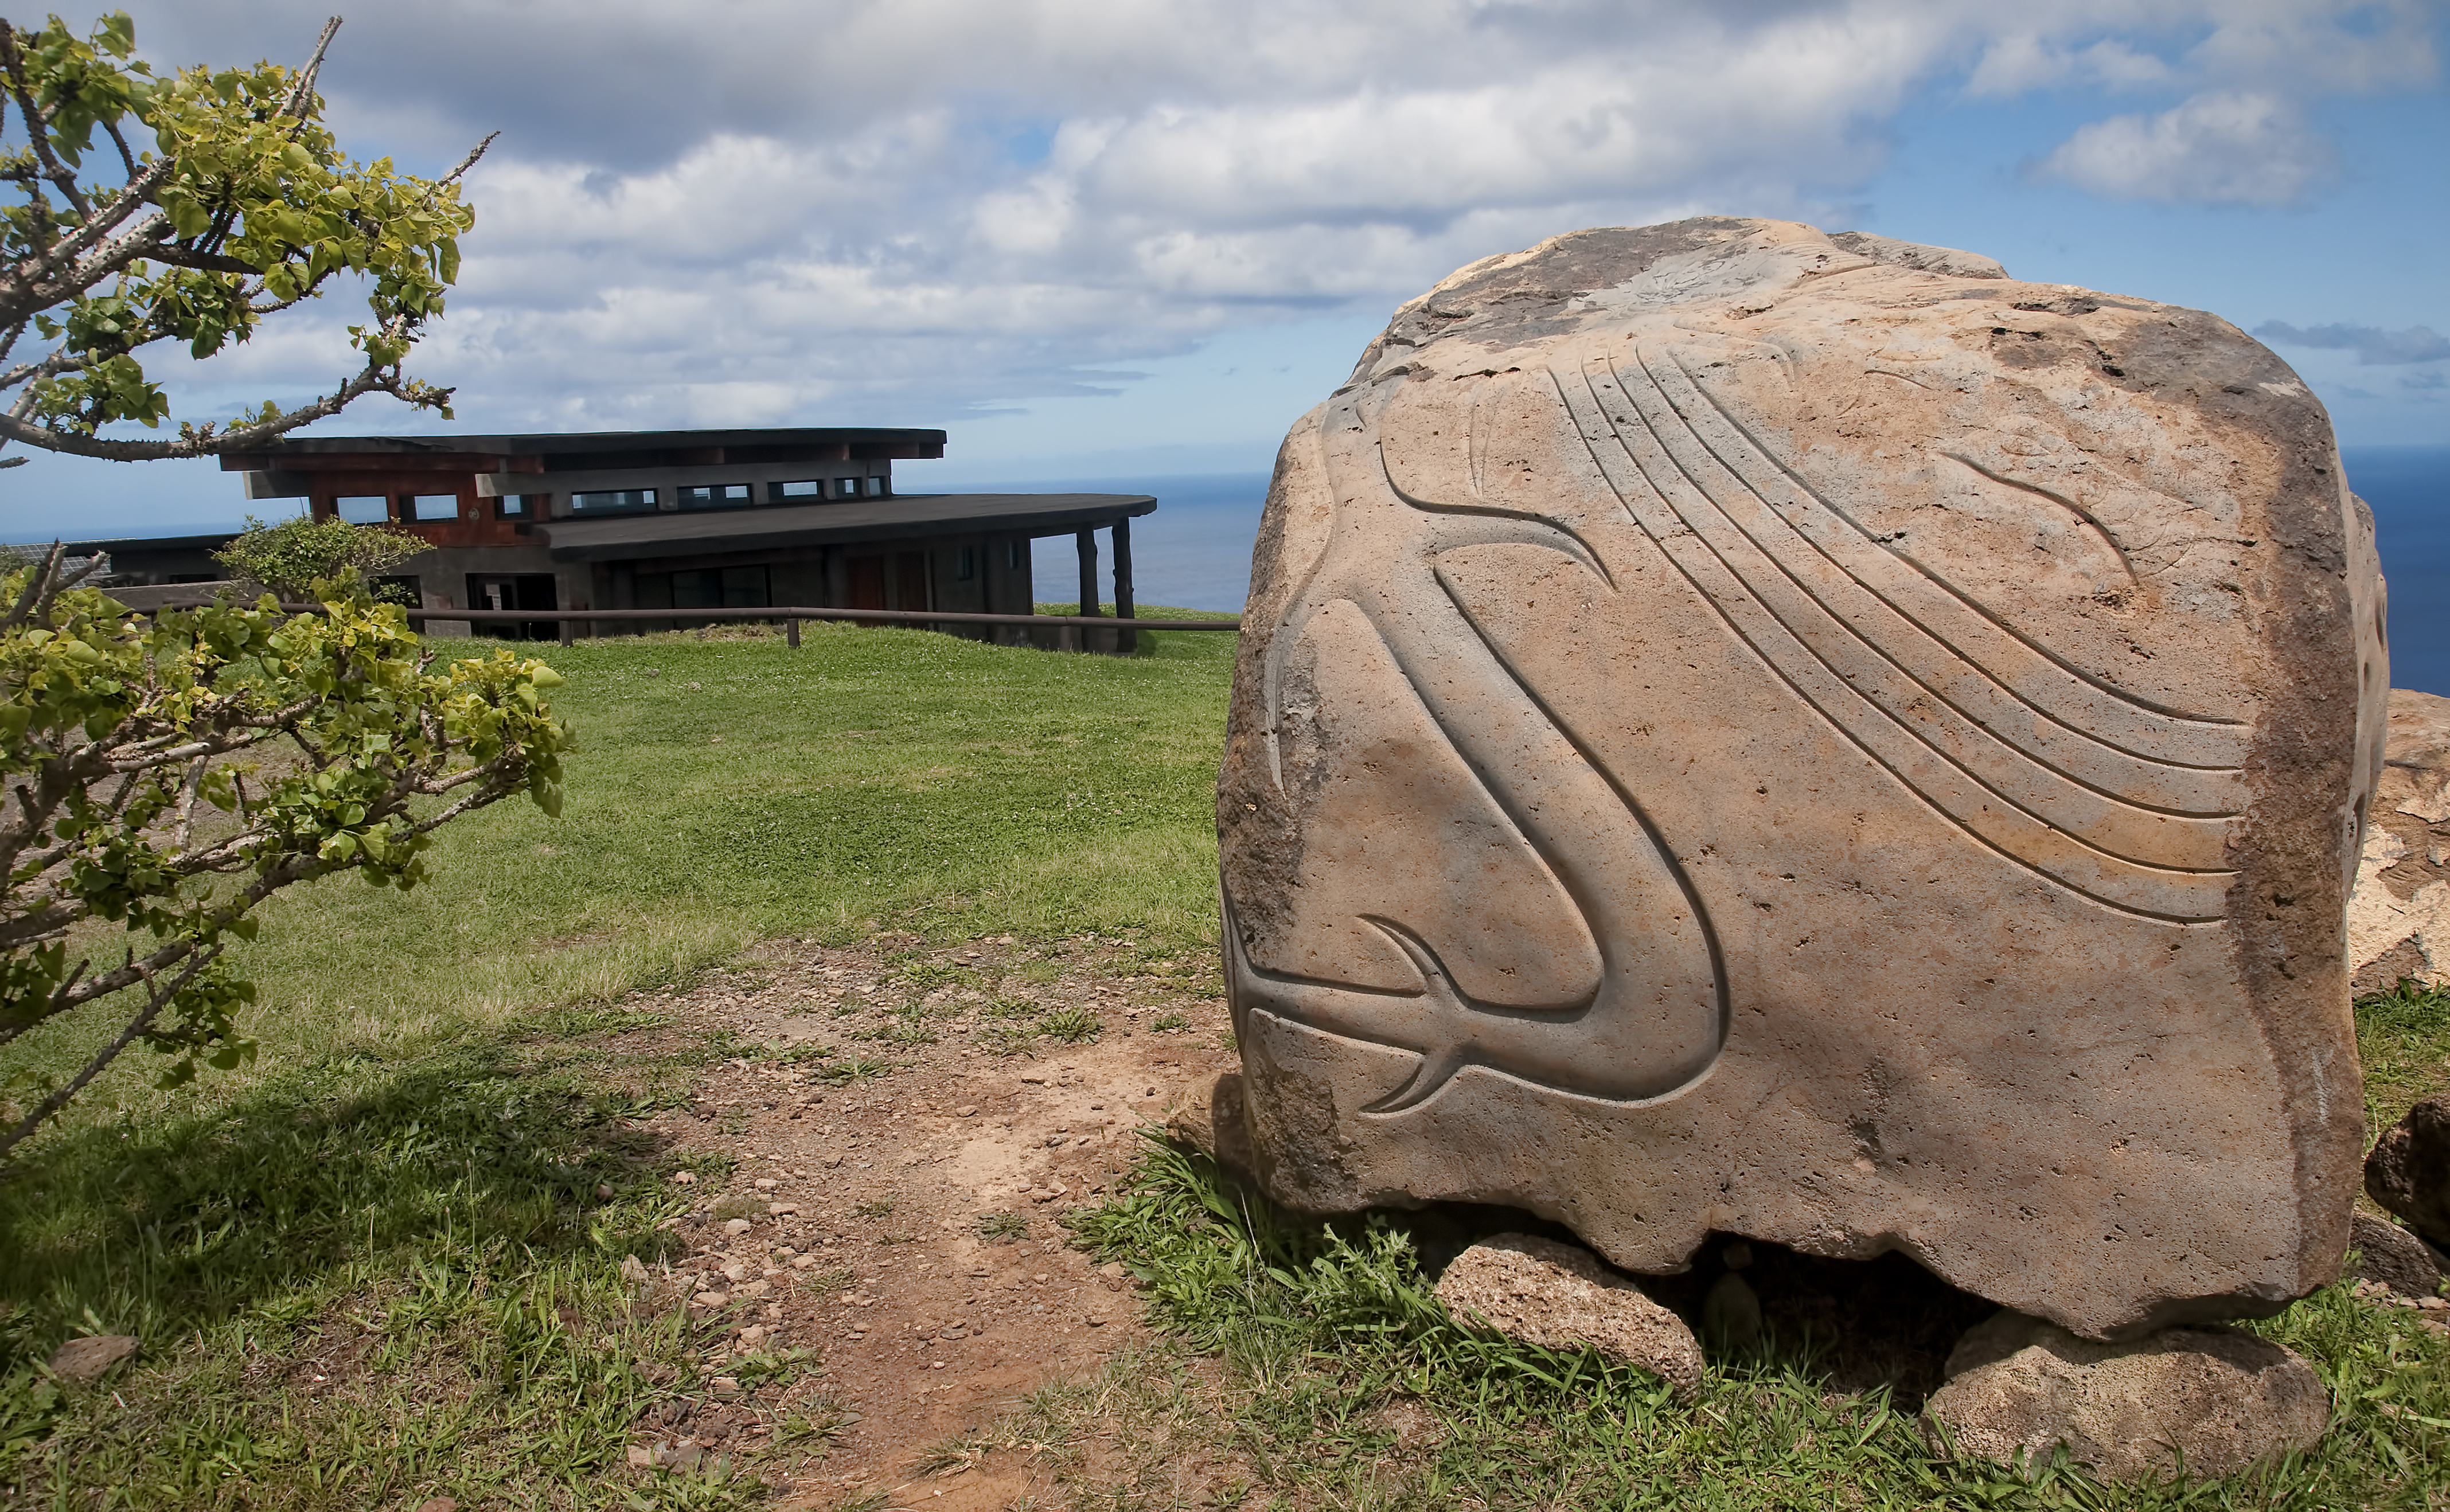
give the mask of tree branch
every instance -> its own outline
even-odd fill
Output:
[[[330,43],[342,23],[342,17],[335,16],[328,19],[306,64],[299,72],[278,113],[296,117],[301,126],[306,119],[305,107],[313,98],[314,86]]]
[[[394,366],[372,361],[329,396],[270,419],[214,435],[204,431],[172,442],[110,439],[37,425],[16,414],[0,416],[0,442],[16,441],[48,450],[109,460],[137,460],[204,456],[255,449],[289,431],[338,413],[355,399],[372,392],[386,392],[419,409],[448,404],[454,389],[412,387]]]
[[[50,1094],[36,1108],[0,1138],[0,1174],[12,1169],[4,1163],[10,1153],[149,1029],[169,1001],[219,956],[224,947],[218,942],[192,956],[176,979],[165,988],[146,974],[148,1002],[143,1011],[68,1082]]]
[[[73,172],[61,164],[54,154],[49,141],[47,117],[34,104],[25,73],[23,51],[15,30],[0,20],[0,65],[4,65],[14,95],[29,125],[29,143],[47,171],[44,176],[58,187],[84,219],[91,219],[91,206],[77,184]]]

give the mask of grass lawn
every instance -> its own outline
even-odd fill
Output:
[[[1212,798],[1233,637],[1161,633],[1128,660],[998,649],[919,632],[807,627],[797,653],[776,640],[666,638],[545,649],[579,738],[560,821],[508,802],[443,834],[430,883],[405,896],[345,880],[280,899],[240,963],[262,989],[255,1063],[175,1092],[155,1091],[141,1055],[107,1075],[0,1180],[0,1507],[414,1508],[436,1494],[474,1506],[682,1508],[753,1504],[764,1488],[712,1470],[641,1477],[621,1460],[628,1425],[702,1371],[677,1313],[642,1304],[622,1265],[663,1253],[673,1192],[631,1117],[685,1099],[698,1066],[736,1045],[641,1048],[622,993],[695,975],[774,935],[850,940],[889,926],[938,939],[1098,934],[1168,955],[1214,949]],[[1469,1338],[1426,1302],[1402,1221],[1306,1228],[1230,1192],[1200,1161],[1153,1153],[1135,1191],[1081,1219],[1081,1238],[1145,1273],[1168,1350],[1040,1397],[992,1435],[1066,1466],[1076,1505],[1184,1506],[1183,1464],[1212,1464],[1205,1504],[1254,1506],[2440,1506],[2450,1501],[2450,1369],[2412,1314],[2329,1290],[2261,1328],[2318,1361],[2343,1416],[2320,1452],[2262,1481],[2168,1491],[2108,1491],[2067,1474],[2038,1482],[1936,1463],[1885,1398],[1826,1392],[1808,1356],[1785,1347],[1719,1363],[1698,1405],[1679,1406],[1646,1380]],[[2450,994],[2371,998],[2360,1009],[2378,1121],[2450,1083]],[[55,1387],[35,1364],[76,1332],[137,1333],[146,1351],[100,1390]],[[106,1032],[90,1013],[0,1052],[0,1075],[60,1073]]]
[[[731,1504],[755,1487],[677,1476],[639,1489],[618,1469],[627,1423],[692,1367],[670,1317],[632,1317],[620,1260],[655,1250],[670,1204],[648,1153],[624,1143],[625,1115],[685,1096],[690,1058],[626,1056],[601,1006],[631,988],[684,978],[772,935],[857,938],[885,923],[924,935],[1126,933],[1162,955],[1214,949],[1215,853],[1211,804],[1234,637],[1154,632],[1136,658],[1047,654],[920,632],[806,626],[798,652],[776,639],[668,637],[540,649],[568,680],[556,702],[579,734],[560,820],[511,800],[444,830],[432,859],[435,881],[405,895],[342,878],[276,899],[238,964],[262,989],[253,1066],[162,1093],[143,1054],[127,1056],[33,1143],[0,1195],[0,1506],[412,1507],[431,1490],[511,1505]],[[137,1334],[146,1353],[107,1393],[59,1393],[32,1368],[63,1337],[90,1330]],[[63,1075],[107,1034],[102,1013],[49,1023],[5,1052],[0,1076]]]

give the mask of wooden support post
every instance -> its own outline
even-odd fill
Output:
[[[1087,617],[1100,616],[1102,605],[1098,583],[1098,549],[1094,530],[1083,529],[1076,533],[1079,581],[1079,615]],[[1080,626],[1076,648],[1082,651],[1101,650],[1102,632]]]
[[[1083,616],[1099,616],[1101,612],[1102,603],[1098,585],[1098,549],[1094,530],[1080,530],[1076,536],[1079,576],[1079,613]]]
[[[1113,529],[1116,612],[1118,619],[1129,620],[1135,617],[1134,589],[1129,517],[1117,519]],[[1137,630],[1125,629],[1118,631],[1118,651],[1127,655],[1137,650]]]
[[[558,621],[558,641],[561,646],[568,647],[574,645],[574,620],[565,618]]]
[[[791,649],[799,649],[801,645],[801,621],[797,618],[787,618],[786,623],[787,645]]]

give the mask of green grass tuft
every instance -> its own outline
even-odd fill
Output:
[[[1010,1243],[1026,1238],[1029,1232],[1029,1223],[1024,1215],[1016,1212],[1004,1211],[980,1214],[976,1221],[975,1228],[980,1236],[992,1242]]]
[[[2257,1328],[2317,1363],[2342,1409],[2332,1434],[2314,1453],[2222,1483],[2104,1485],[2060,1461],[2018,1470],[1935,1457],[1916,1420],[1884,1391],[1833,1392],[1799,1342],[1780,1341],[1713,1364],[1698,1401],[1683,1405],[1656,1379],[1594,1357],[1526,1347],[1457,1325],[1431,1293],[1403,1213],[1379,1212],[1334,1224],[1295,1218],[1228,1180],[1205,1158],[1155,1140],[1113,1198],[1066,1220],[1101,1259],[1121,1261],[1143,1285],[1153,1321],[1184,1346],[1224,1356],[1223,1404],[1197,1401],[1196,1383],[1138,1361],[1099,1382],[1095,1414],[1049,1393],[1017,1432],[1123,1436],[1117,1420],[1138,1424],[1149,1474],[1165,1474],[1190,1451],[1247,1469],[1248,1486],[1272,1506],[1398,1507],[1476,1504],[1489,1509],[1895,1507],[2091,1509],[2433,1507],[2450,1466],[2450,1348],[2405,1309],[2364,1303],[2335,1286]],[[1107,1477],[1128,1483],[1134,1464],[1116,1463]]]
[[[1075,1007],[1058,1010],[1047,1014],[1037,1022],[1039,1031],[1056,1042],[1071,1044],[1085,1042],[1099,1037],[1101,1026],[1096,1015],[1089,1010]]]

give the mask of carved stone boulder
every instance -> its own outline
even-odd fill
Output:
[[[1257,546],[1218,798],[1229,976],[1254,1165],[1277,1198],[1314,1212],[1445,1200],[1512,1205],[1565,1223],[1622,1269],[1675,1273],[1714,1231],[1847,1258],[1900,1250],[1962,1288],[2097,1339],[2277,1308],[2338,1273],[2359,1170],[2362,1095],[2343,959],[2343,916],[2381,750],[2386,679],[2370,516],[2345,490],[2325,412],[2280,360],[2205,313],[2010,279],[1981,257],[1780,223],[1717,219],[1580,232],[1466,268],[1399,311],[1344,387],[1294,427],[1282,451]]]

